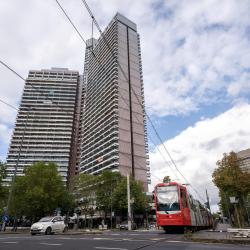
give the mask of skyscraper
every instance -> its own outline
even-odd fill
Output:
[[[75,135],[75,128],[78,126],[75,118],[76,114],[76,107],[79,100],[79,72],[73,71],[63,68],[53,68],[50,70],[31,70],[26,80],[23,93],[9,150],[7,158],[7,175],[6,182],[11,181],[15,171],[17,175],[23,175],[26,167],[38,161],[50,162],[54,162],[58,165],[58,169],[65,182],[67,181],[70,173],[74,173],[76,155],[76,149],[73,147]]]
[[[143,181],[145,189],[147,189],[147,183],[150,178],[147,163],[148,155],[146,124],[144,105],[144,95],[141,56],[139,34],[138,36],[136,24],[118,13],[117,13],[108,26],[100,38],[92,44],[91,51],[87,45],[86,49],[87,59],[85,57],[85,71],[84,75],[86,86],[85,107],[83,128],[80,167],[80,172],[85,173],[98,174],[105,170],[118,169],[122,175],[132,174],[138,180]]]

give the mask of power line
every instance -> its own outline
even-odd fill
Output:
[[[86,40],[85,40],[80,32],[74,24],[73,22],[65,10],[59,2],[58,0],[55,0],[60,8],[63,12],[73,27],[76,31],[77,33],[80,37],[83,42],[87,45]],[[106,69],[97,58],[92,47],[91,52],[94,58],[97,62],[105,74],[110,78],[111,78],[110,74],[106,71]],[[121,97],[127,106],[129,107],[129,104],[128,104],[126,99],[125,99],[122,94]],[[96,25],[98,25],[99,32],[101,32],[101,30],[98,24],[94,18],[93,21]],[[150,172],[150,174],[159,180],[162,181],[162,179],[161,179]],[[141,166],[140,168],[136,167],[134,168],[137,169],[148,170]],[[123,70],[119,63],[120,68],[123,72],[123,74],[125,74]],[[139,120],[138,118],[135,114],[135,116],[138,122]],[[124,156],[129,159],[130,158],[125,155]],[[112,56],[114,56],[113,53],[112,51]],[[141,165],[137,163],[137,165],[138,165],[140,166]],[[104,35],[103,37],[105,39],[106,39]],[[110,46],[109,49],[111,50]]]
[[[176,173],[172,168],[168,161],[167,160],[164,155],[156,144],[153,140],[151,136],[149,134],[148,136],[149,138],[154,145],[156,149],[162,157],[165,162],[173,173],[178,180],[178,177]]]
[[[18,76],[18,77],[24,81],[26,80],[18,73],[14,70],[1,60],[0,59],[0,63],[7,68],[13,73]]]
[[[11,104],[10,104],[7,102],[1,99],[0,98],[0,102],[1,102],[6,105],[15,110],[18,111],[18,109]]]
[[[109,46],[108,42],[99,25],[93,14],[86,1],[84,0],[82,0],[82,2],[86,8],[89,13],[99,32],[108,48],[112,55],[112,57],[116,57],[115,56],[110,46]],[[152,139],[151,140],[159,152],[162,156],[164,160],[171,170],[176,176],[176,174],[172,169],[169,163],[168,163],[163,155],[156,145]],[[140,105],[144,111],[147,116],[145,109],[144,105],[143,105],[134,91],[134,90],[131,85],[131,88]],[[118,60],[117,61],[118,65],[121,71],[127,82],[128,82],[128,80],[126,75],[123,69]],[[129,104],[127,104],[122,94],[121,96],[122,98],[129,108]],[[138,122],[139,120],[136,115],[135,116],[137,119]],[[92,52],[94,53],[93,50]],[[149,134],[148,136],[150,137]]]
[[[61,107],[60,106],[58,103],[53,102],[53,100],[47,95],[49,94],[45,94],[43,90],[42,92],[38,87],[36,87],[31,84],[27,85],[29,86],[41,94],[41,95],[45,97],[45,100],[48,100],[62,111],[63,111],[67,114],[71,114],[70,115],[72,114],[70,113],[66,110]],[[6,63],[0,60],[0,63],[4,66],[14,74],[17,76],[22,80],[27,83],[29,83],[29,81],[25,80],[25,78],[20,75],[17,71],[12,68]],[[5,103],[6,105],[11,106],[9,105]],[[25,107],[21,107],[24,108],[25,110]],[[17,108],[14,109],[18,110]],[[3,101],[2,101],[3,103],[5,102]]]
[[[176,169],[186,182],[188,182],[188,181],[184,175],[181,172],[177,166],[170,153],[163,142],[153,123],[151,119],[147,113],[143,104],[139,99],[132,86],[131,85],[131,89],[134,95],[138,101],[140,105],[145,112],[146,116],[148,119],[157,137],[163,146],[172,163]],[[108,43],[101,29],[90,8],[85,0],[82,0],[82,2],[86,8],[89,13],[89,14],[96,26],[100,34],[103,38],[103,39],[106,44],[112,55],[113,56],[114,56],[113,52]],[[118,65],[121,70],[121,71],[127,82],[129,82],[129,81],[120,64],[118,60],[117,61]],[[204,200],[200,195],[196,189],[190,184],[190,186],[200,198],[204,201]]]
[[[92,12],[88,6],[85,0],[82,0],[83,3],[87,9],[93,21],[97,27],[99,32],[103,38],[103,39],[110,51],[113,57],[115,57],[112,50],[109,45],[105,37],[105,36],[101,30],[99,25],[94,16]],[[159,135],[155,128],[155,127],[152,122],[152,121],[146,112],[144,107],[143,105],[136,94],[133,88],[131,86],[131,89],[136,98],[141,106],[145,112],[146,116],[150,122],[152,126],[154,131],[155,131],[157,136],[160,140],[163,145],[165,150],[166,150],[166,146],[163,144],[162,140]],[[58,1],[59,0],[56,0],[56,1],[58,5],[65,15],[78,34],[85,44],[87,43],[79,31],[73,23],[72,21]],[[119,67],[127,82],[128,82],[127,76],[126,75],[118,60],[117,59],[118,67]],[[174,164],[174,166],[184,179],[187,183],[188,182],[186,178],[184,176],[180,171],[175,163]],[[100,66],[103,67],[103,65],[99,62],[98,62],[97,58],[94,53],[92,48],[91,52],[94,57],[97,61]],[[191,184],[190,185],[192,188],[201,198],[203,201],[203,199],[194,188]],[[173,159],[170,154],[169,151],[167,151],[168,155],[170,155],[171,162],[174,163]]]
[[[4,63],[1,61],[2,64],[13,73],[20,78],[25,81],[25,79],[12,68],[5,63]],[[19,109],[14,106],[8,103],[1,99],[0,100],[0,101],[9,107],[17,111],[19,111],[17,110]],[[139,164],[136,164],[140,166],[139,168],[137,167],[134,169],[147,170]],[[62,111],[66,111],[65,110],[56,104]],[[152,175],[160,180],[160,178],[156,176],[155,176],[151,173]],[[125,155],[124,156],[129,159],[131,159]],[[49,100],[53,103],[51,99],[47,99]],[[36,121],[36,119],[33,119],[33,121]],[[28,110],[31,108],[27,108]],[[36,87],[35,89],[37,90]],[[41,90],[40,92],[42,92]],[[46,98],[46,95],[45,96]]]
[[[87,45],[85,40],[74,24],[70,18],[67,14],[63,7],[61,5],[58,0],[55,0],[58,5],[63,12],[67,18],[68,20],[74,28],[76,32],[77,32],[81,39],[85,44],[86,45]]]
[[[59,2],[58,0],[55,0],[58,5],[64,14],[67,18],[67,19],[71,24],[76,31],[78,35],[79,35],[81,39],[85,44],[86,46],[87,44],[85,40],[77,28],[74,24],[73,22],[65,10]],[[110,75],[106,70],[105,66],[101,64],[101,63],[97,58],[92,48],[91,51],[91,52],[94,58],[99,65],[105,74],[105,75],[111,79],[111,77]],[[122,98],[127,106],[129,106],[123,96],[121,95]],[[135,167],[135,169],[137,169],[148,170],[146,169],[141,166],[141,168]],[[129,159],[130,158],[125,155],[124,156]],[[162,180],[158,177],[155,177],[160,180]],[[140,166],[141,165],[137,163],[137,165],[138,165]]]
[[[74,28],[75,30],[81,38],[84,43],[86,44],[86,42],[85,40],[74,24],[69,17],[58,1],[56,0],[56,1],[58,5],[64,13],[68,20]],[[15,74],[21,79],[25,81],[25,80],[22,76],[12,69],[6,64],[4,62],[0,61],[2,65],[3,65],[6,67]],[[187,181],[185,177],[183,175],[179,170],[173,160],[169,152],[167,151],[172,163],[173,163],[175,167],[185,180]],[[101,30],[96,20],[92,14],[91,16],[95,24],[98,28],[99,32],[102,34]],[[151,120],[147,113],[145,112],[146,115],[148,119],[152,125],[156,133],[158,138],[161,139],[159,135],[155,129]],[[132,89],[132,90],[137,99],[144,109],[144,107],[141,103],[133,88]],[[124,76],[127,78],[121,66],[118,61],[118,63],[120,68]],[[45,95],[47,99],[51,101],[53,104],[52,100]],[[162,139],[161,142],[163,145],[165,149],[166,149],[165,145],[163,144]],[[86,1],[84,1],[82,0],[83,3],[87,5]],[[59,107],[59,108],[63,110],[58,104],[55,105]],[[31,87],[37,90],[34,86],[31,85]],[[91,13],[91,11],[88,7],[88,11],[90,11]],[[95,56],[95,55],[92,50],[93,55]],[[113,56],[112,49],[111,51],[111,52]],[[37,91],[41,92],[40,90]],[[105,38],[104,35],[103,37]],[[4,103],[3,100],[2,102]],[[8,103],[7,105],[9,106]],[[15,109],[17,110],[16,107]]]

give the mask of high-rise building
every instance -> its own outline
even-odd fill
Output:
[[[74,141],[77,135],[77,131],[75,131],[77,127],[76,110],[75,106],[79,105],[79,88],[80,84],[78,72],[69,70],[64,68],[53,68],[50,70],[31,70],[26,80],[23,93],[9,150],[7,158],[7,182],[11,181],[12,177],[15,172],[17,176],[24,174],[24,169],[35,162],[43,161],[44,162],[54,162],[58,165],[58,169],[65,182],[68,180],[69,175],[75,172],[76,147],[74,149]]]
[[[81,77],[78,95],[78,99],[76,109],[76,118],[77,120],[75,129],[76,131],[76,135],[75,139],[78,139],[75,142],[77,153],[76,151],[75,168],[75,175],[79,173],[81,154],[81,147],[83,135],[83,126],[84,120],[85,106],[86,90],[87,76],[88,66],[89,56],[93,47],[96,42],[96,40],[92,38],[92,39],[87,40],[86,44],[87,44],[86,50],[85,53],[85,60],[84,65],[85,65],[83,73],[83,77]]]
[[[85,67],[84,75],[86,86],[85,106],[82,136],[81,158],[80,163],[80,172],[85,173],[98,174],[105,170],[109,170],[118,169],[122,175],[132,174],[134,178],[143,182],[146,190],[150,178],[148,166],[148,153],[145,110],[144,107],[144,95],[141,58],[140,41],[136,24],[118,13],[113,19],[108,26],[101,37],[93,42],[86,48]]]

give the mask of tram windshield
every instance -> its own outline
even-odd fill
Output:
[[[164,211],[167,213],[173,213],[173,211],[180,211],[180,205],[178,195],[178,190],[176,185],[172,185],[174,186],[158,186],[156,191],[157,205],[157,210],[160,211]]]

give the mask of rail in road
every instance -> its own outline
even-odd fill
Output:
[[[249,246],[228,245],[218,244],[195,243],[195,242],[186,241],[179,235],[171,235],[152,233],[112,233],[99,236],[91,235],[82,236],[82,235],[71,236],[63,235],[40,236],[20,235],[0,235],[0,250],[4,249],[5,250],[56,250],[58,249],[63,250],[98,250],[137,250],[141,249],[146,250],[158,250],[169,249],[173,250],[177,249],[212,250],[225,250],[223,249],[232,250],[242,250],[249,249]]]

